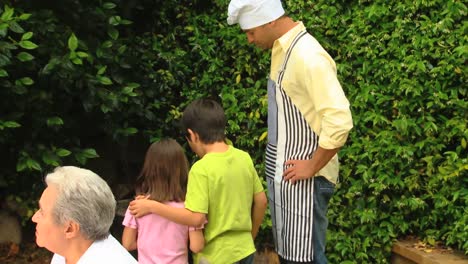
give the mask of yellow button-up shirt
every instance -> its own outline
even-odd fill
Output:
[[[319,146],[325,149],[333,149],[341,147],[345,144],[349,131],[353,126],[349,103],[337,78],[336,65],[331,57],[314,37],[307,33],[296,45],[292,51],[282,81],[281,86],[299,110],[312,129],[319,137]],[[287,51],[295,36],[306,29],[301,21],[296,26],[276,41],[273,46],[270,78],[276,82]],[[338,176],[338,158],[336,154],[332,159],[317,175],[324,176],[332,182],[336,183]]]

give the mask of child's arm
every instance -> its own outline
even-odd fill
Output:
[[[255,193],[253,198],[252,215],[252,231],[251,231],[253,239],[255,239],[258,233],[259,229],[264,217],[267,206],[267,199],[265,194],[262,190],[262,192]]]
[[[131,213],[137,218],[151,213],[157,214],[171,221],[175,222],[179,224],[190,226],[202,226],[205,222],[206,218],[206,214],[203,213],[193,212],[185,208],[178,208],[167,205],[153,200],[145,199],[138,199],[132,201],[129,208]]]
[[[124,227],[122,238],[122,243],[123,247],[127,249],[129,251],[136,250],[137,248],[137,229],[132,228],[125,226],[127,227]]]
[[[200,250],[203,250],[205,243],[203,231],[203,229],[196,229],[194,230],[190,230],[189,233],[189,240],[190,250],[195,253],[198,253],[202,251]]]

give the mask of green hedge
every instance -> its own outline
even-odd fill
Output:
[[[416,1],[390,4],[384,1],[374,3],[364,1],[352,6],[331,7],[326,5],[317,5],[318,17],[336,17],[327,21],[314,20],[309,27],[324,29],[326,47],[334,54],[339,66],[340,78],[351,101],[355,127],[346,148],[341,152],[342,162],[342,182],[331,206],[330,221],[336,231],[331,233],[331,240],[334,247],[333,255],[340,259],[342,255],[356,262],[381,262],[381,252],[388,252],[393,239],[408,234],[418,235],[430,244],[440,241],[468,252],[467,232],[468,208],[466,141],[468,137],[466,126],[468,118],[466,77],[467,39],[466,6],[459,1]],[[333,37],[333,41],[327,41],[328,36]]]
[[[263,160],[266,130],[266,77],[269,70],[269,54],[250,46],[240,28],[226,24],[227,1],[219,0],[208,4],[204,1],[88,1],[66,0],[59,3],[52,1],[19,1],[0,7],[0,114],[0,146],[2,150],[0,165],[0,192],[20,203],[26,223],[36,206],[36,198],[42,187],[40,178],[52,168],[60,164],[86,165],[89,159],[99,159],[95,142],[109,140],[116,150],[124,152],[136,137],[148,143],[165,135],[184,141],[174,126],[187,102],[204,95],[221,99],[229,120],[228,135],[235,145],[249,151],[256,163],[260,175],[264,174]],[[331,202],[329,214],[328,250],[330,263],[388,263],[392,241],[409,234],[417,235],[431,245],[439,241],[468,253],[467,128],[468,116],[466,78],[467,38],[466,5],[460,1],[407,1],[400,3],[384,1],[289,1],[284,3],[291,17],[301,20],[336,60],[341,83],[350,101],[355,125],[345,147],[340,151],[341,180]],[[269,232],[271,222],[268,217],[263,224],[263,235]]]

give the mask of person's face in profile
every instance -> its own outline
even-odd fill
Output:
[[[251,29],[243,30],[246,35],[247,39],[250,44],[253,44],[260,48],[265,50],[267,49],[271,49],[273,46],[274,41],[276,40],[274,36],[273,31],[272,24],[275,22],[271,22]]]
[[[46,188],[43,193],[39,201],[39,208],[33,216],[32,220],[36,225],[36,242],[39,247],[43,247],[47,248],[51,252],[57,253],[60,249],[66,242],[65,239],[66,227],[58,225],[53,218],[52,211],[54,206],[57,199],[57,189],[52,185]]]

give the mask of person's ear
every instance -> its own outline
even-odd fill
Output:
[[[187,139],[191,142],[193,142],[197,140],[198,138],[198,134],[192,130],[191,129],[187,129],[188,134],[188,138]]]
[[[73,221],[68,221],[68,222],[65,226],[65,237],[69,239],[72,238],[76,237],[79,235],[80,229],[80,225],[77,223]]]

